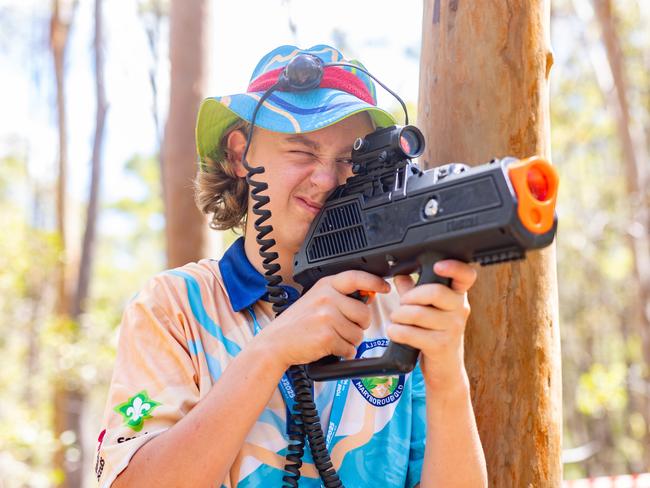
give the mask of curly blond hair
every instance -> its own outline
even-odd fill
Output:
[[[216,161],[207,156],[202,159],[201,166],[194,181],[195,195],[195,201],[199,209],[204,213],[208,215],[212,214],[209,225],[213,230],[243,230],[245,226],[249,191],[247,180],[236,175],[234,167],[231,163],[230,155],[227,146],[228,135],[237,129],[247,135],[251,125],[240,119],[225,131],[219,146],[221,154],[225,155],[222,161]]]

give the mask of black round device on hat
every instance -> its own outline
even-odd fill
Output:
[[[318,57],[311,54],[299,54],[292,59],[286,66],[279,77],[277,85],[277,89],[284,91],[305,91],[319,87],[323,74],[323,61]]]

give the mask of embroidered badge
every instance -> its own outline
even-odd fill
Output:
[[[122,415],[125,425],[137,432],[141,430],[146,419],[152,418],[152,413],[155,408],[161,404],[149,398],[145,390],[143,390],[123,403],[115,407],[113,410]]]
[[[405,374],[397,376],[374,377],[353,379],[352,382],[357,389],[366,400],[373,405],[378,406],[384,406],[392,403],[398,400],[403,393],[405,380]],[[383,354],[389,343],[388,339],[382,338],[362,342],[357,351],[356,358],[367,357],[374,357]],[[373,353],[365,354],[376,348],[381,348]]]

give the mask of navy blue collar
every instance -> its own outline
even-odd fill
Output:
[[[266,278],[254,268],[246,256],[244,246],[244,237],[240,237],[228,248],[223,257],[218,263],[222,278],[232,306],[235,312],[239,312],[244,309],[251,306],[260,299],[267,300],[266,283]],[[287,293],[288,303],[292,303],[300,297],[297,290],[289,286],[281,286]]]

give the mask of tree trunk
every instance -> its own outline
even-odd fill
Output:
[[[485,163],[494,157],[513,156],[522,158],[535,154],[550,157],[548,93],[548,76],[553,61],[549,38],[550,6],[545,1],[473,2],[426,0],[424,4],[419,107],[419,124],[427,139],[428,148],[423,158],[429,167],[450,162]],[[474,407],[488,466],[490,487],[559,487],[562,477],[561,454],[561,375],[555,253],[552,247],[540,252],[531,252],[525,261],[481,269],[477,283],[469,295],[472,311],[466,334],[466,363],[471,382]]]
[[[64,65],[65,53],[69,32],[69,22],[62,18],[59,0],[54,0],[50,28],[50,45],[52,53],[55,73],[56,91],[57,122],[59,143],[58,152],[58,172],[56,194],[56,225],[59,243],[59,258],[57,262],[57,314],[66,314],[68,299],[65,270],[66,258],[65,254],[66,248],[66,230],[65,226],[66,204],[67,156],[67,140],[66,109],[64,83]]]
[[[156,136],[156,151],[159,163],[161,178],[161,197],[163,202],[166,201],[163,174],[164,176],[164,163],[162,151],[162,135],[160,115],[158,107],[159,96],[158,81],[158,72],[160,64],[159,47],[161,38],[160,34],[163,17],[168,17],[169,13],[163,9],[162,0],[153,0],[147,5],[141,5],[139,11],[144,27],[152,60],[149,70],[149,82],[152,94],[152,103],[151,110],[155,128]]]
[[[88,293],[95,247],[96,227],[98,215],[99,192],[101,176],[103,142],[107,104],[104,83],[104,61],[102,0],[95,0],[95,36],[93,48],[94,53],[96,101],[96,122],[91,167],[91,176],[85,228],[82,245],[82,250],[77,283],[77,289],[72,305],[72,318],[77,321],[84,308]]]
[[[646,365],[650,365],[650,188],[650,178],[647,167],[649,159],[644,130],[633,123],[628,102],[628,83],[624,67],[624,59],[613,15],[611,0],[593,0],[596,16],[601,28],[603,41],[613,81],[613,93],[609,93],[601,86],[605,98],[612,110],[616,122],[631,212],[631,221],[628,233],[634,258],[634,267],[636,282],[639,324],[638,329],[642,342],[643,357]],[[645,381],[645,407],[643,413],[646,426],[650,425],[650,371],[645,371],[643,376]],[[650,467],[650,429],[647,428],[642,444],[645,450],[644,454],[645,464]]]
[[[197,162],[194,132],[198,107],[204,95],[207,69],[207,34],[208,0],[172,0],[170,16],[170,54],[171,70],[169,115],[166,126],[163,147],[163,184],[165,200],[167,259],[169,268],[179,266],[206,256],[207,225],[206,220],[194,203],[192,183],[197,170]]]
[[[67,140],[66,109],[64,78],[65,57],[71,23],[77,2],[62,2],[54,0],[50,28],[50,46],[53,56],[56,84],[57,118],[59,141],[58,166],[56,201],[56,217],[59,242],[59,258],[57,262],[57,294],[55,311],[60,327],[65,328],[70,324],[69,278],[71,274],[68,268],[66,233]],[[68,390],[64,379],[58,379],[53,385],[53,431],[58,443],[53,459],[54,468],[60,475],[60,482],[56,485],[64,488],[81,486],[82,475],[79,462],[69,461],[65,457],[68,447],[62,443],[62,433],[70,431],[76,434],[76,441],[78,441],[80,429],[79,407],[76,392]]]
[[[94,253],[99,194],[103,140],[107,104],[104,87],[103,66],[104,62],[103,49],[102,0],[95,0],[95,31],[94,50],[96,93],[96,122],[86,222],[83,239],[80,264],[72,298],[70,293],[71,287],[65,278],[73,273],[69,270],[65,259],[61,259],[57,311],[63,328],[69,328],[70,341],[77,341],[79,334],[79,321],[84,310],[89,288]],[[54,432],[59,440],[64,432],[74,432],[75,443],[81,453],[80,459],[76,461],[66,460],[67,446],[61,445],[55,455],[55,466],[64,475],[59,486],[70,487],[81,487],[83,476],[82,467],[86,465],[81,447],[81,422],[84,400],[83,388],[61,379],[54,386]],[[62,257],[66,254],[65,228],[66,212],[65,202],[66,188],[67,151],[66,147],[67,133],[65,120],[64,61],[71,16],[64,22],[61,17],[59,2],[55,0],[51,26],[51,46],[55,61],[55,72],[57,83],[57,102],[60,146],[58,183],[57,188],[57,220],[60,237]],[[76,4],[72,4],[71,9],[76,8]]]

